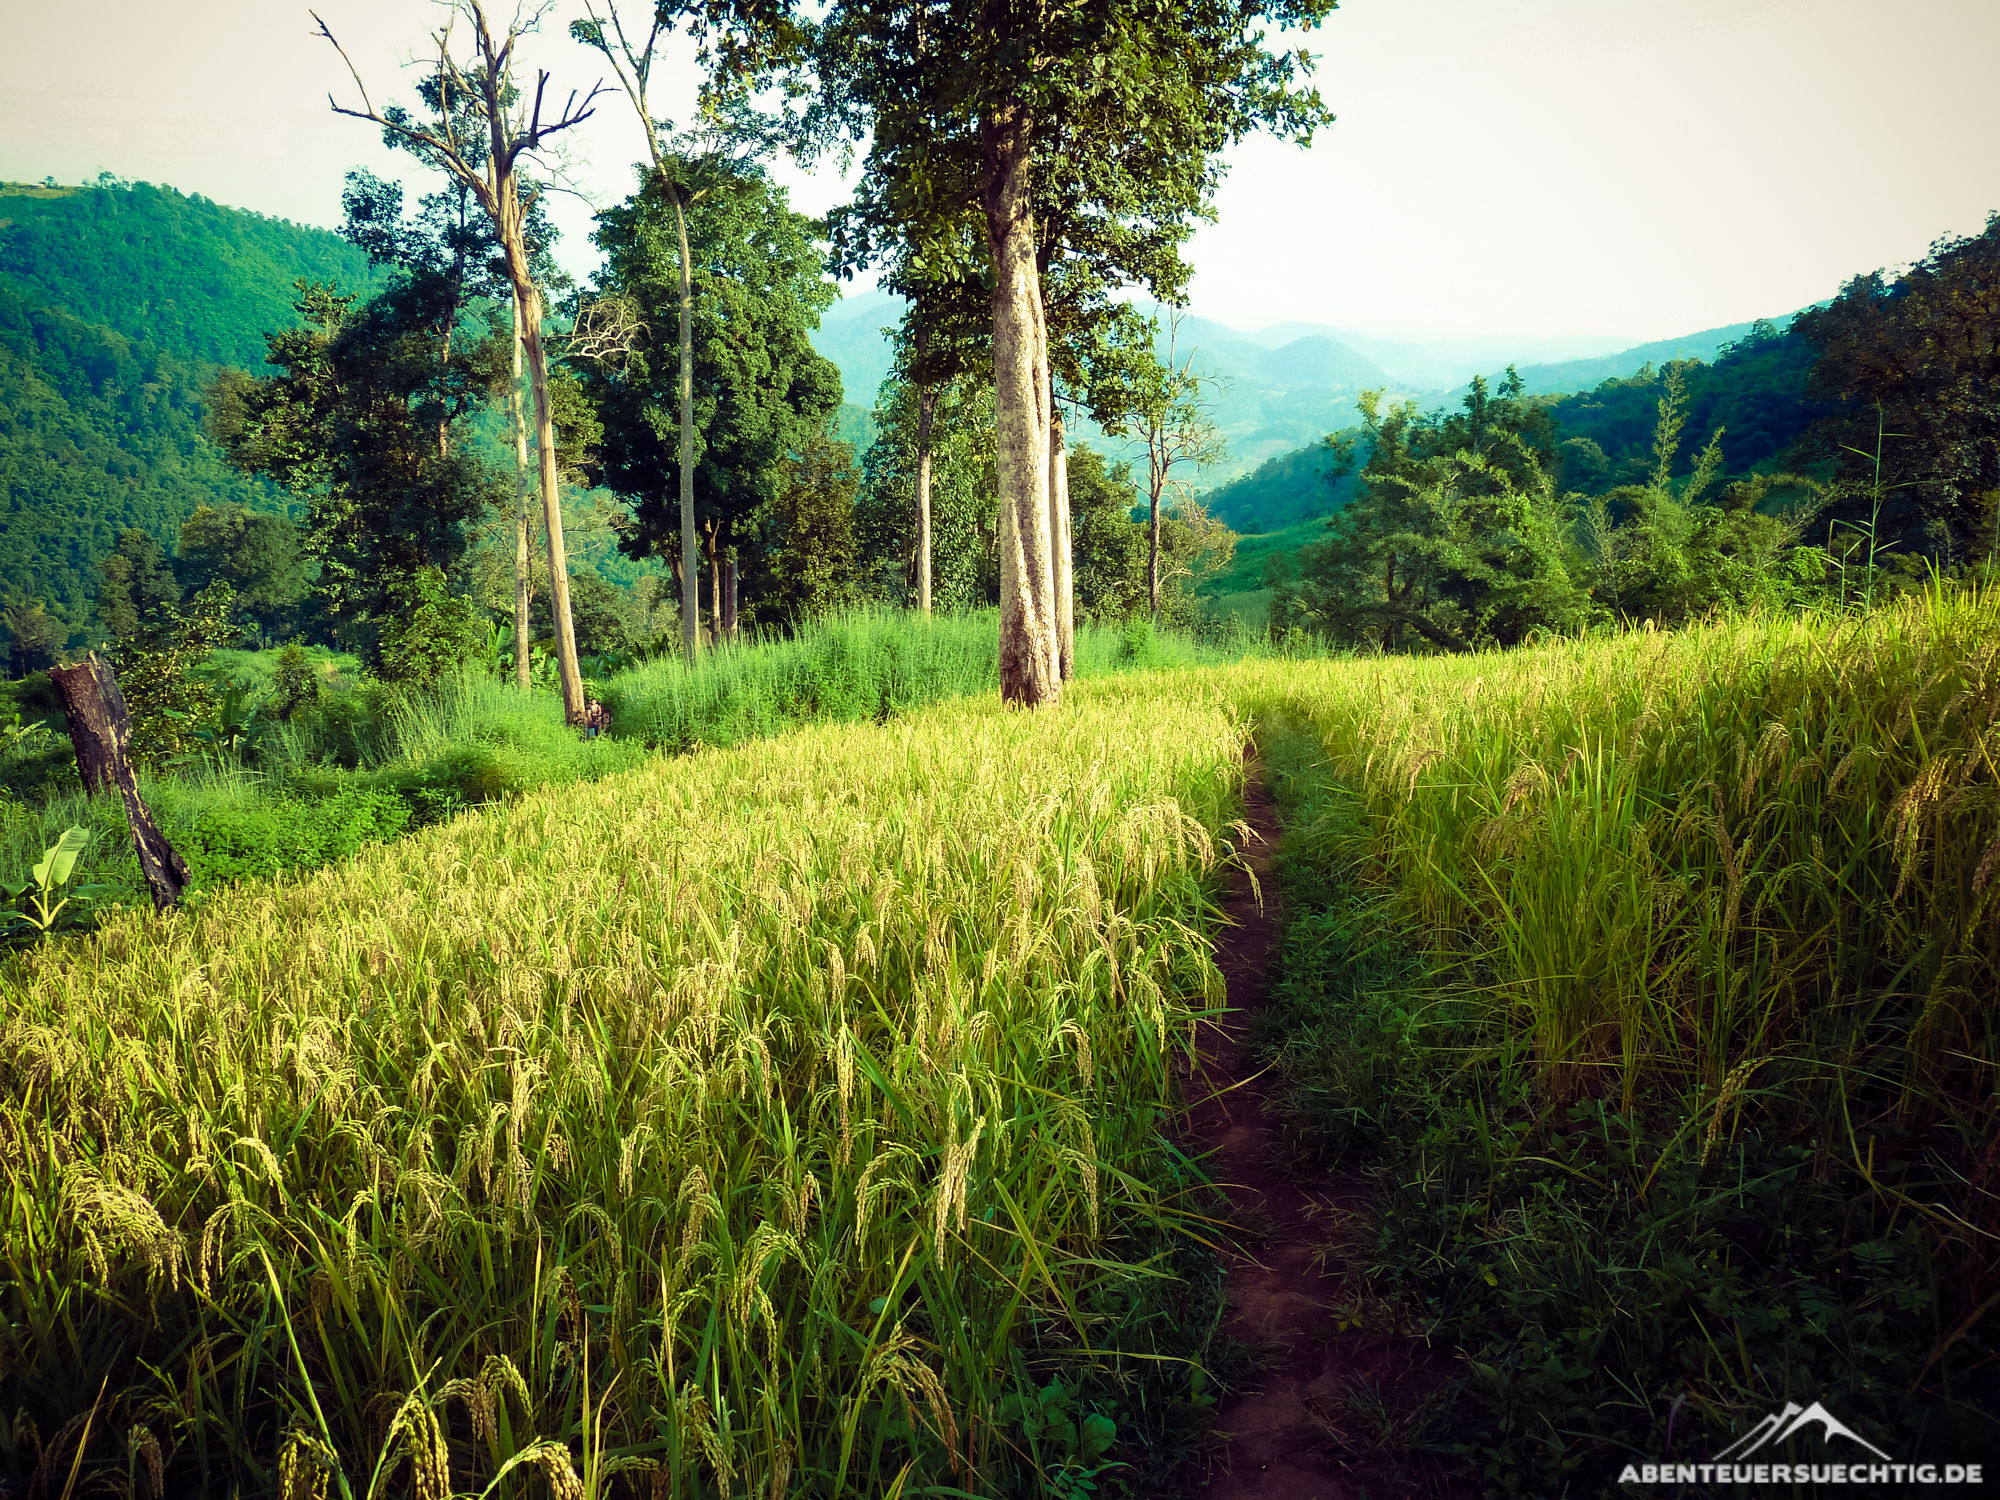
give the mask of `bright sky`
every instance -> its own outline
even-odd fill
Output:
[[[1308,44],[1321,56],[1320,90],[1341,118],[1308,152],[1262,140],[1234,152],[1218,218],[1193,241],[1195,311],[1243,329],[1287,321],[1334,323],[1386,336],[1618,334],[1646,340],[1785,311],[1829,294],[1851,273],[1909,262],[1938,234],[1976,232],[2000,202],[2000,3],[1989,0],[1350,0]],[[73,5],[13,5],[0,62],[0,177],[76,182],[106,169],[297,221],[334,226],[342,175],[353,164],[411,176],[365,124],[331,116],[325,93],[354,98],[344,67],[293,0],[75,0]],[[320,10],[356,59],[377,100],[408,96],[401,73],[443,11],[423,0],[326,0]],[[582,193],[609,202],[625,193],[640,142],[622,94],[572,135],[571,176]],[[562,30],[573,0],[557,0],[556,17],[531,53],[565,90],[604,73]],[[578,199],[558,209],[572,269],[589,267],[589,209]],[[783,171],[799,208],[819,212],[844,195],[838,179]]]

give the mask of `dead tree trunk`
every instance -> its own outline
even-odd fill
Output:
[[[174,907],[191,879],[188,867],[159,830],[139,792],[129,754],[130,720],[112,667],[91,652],[81,664],[53,670],[50,675],[62,699],[70,735],[85,790],[93,796],[114,788],[122,797],[140,865],[157,912]]]

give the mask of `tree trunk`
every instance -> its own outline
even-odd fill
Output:
[[[62,699],[70,736],[85,789],[92,795],[115,789],[122,797],[140,865],[156,910],[163,912],[176,905],[191,877],[187,866],[158,829],[139,792],[129,756],[130,722],[122,695],[111,666],[92,653],[79,665],[51,670],[50,676]]]
[[[723,584],[719,562],[718,548],[720,525],[718,521],[712,521],[705,533],[706,550],[710,579],[710,607],[711,641],[718,641],[722,638],[723,596]]]
[[[1052,402],[1050,433],[1050,515],[1054,596],[1059,675],[1063,682],[1074,678],[1074,594],[1070,504],[1067,481],[1067,455],[1063,420]]]
[[[515,293],[522,312],[522,336],[535,407],[537,452],[551,576],[551,602],[555,625],[560,682],[566,717],[571,724],[582,724],[586,712],[570,605],[566,557],[546,352],[541,338],[541,309],[538,290],[526,276],[526,251],[510,245],[510,263],[519,267],[522,274],[515,281]]]
[[[982,186],[994,280],[992,299],[999,502],[1000,600],[999,670],[1003,700],[1033,708],[1060,697],[1049,515],[1049,407],[1040,287],[1030,206],[1033,115],[1024,105],[1010,104],[989,110],[981,119]]]
[[[1153,464],[1152,482],[1149,487],[1149,518],[1148,593],[1151,620],[1156,630],[1159,624],[1161,605],[1160,562],[1160,543],[1161,537],[1160,518],[1163,477],[1156,459]]]
[[[919,610],[927,616],[932,612],[932,520],[931,497],[932,457],[932,431],[936,394],[934,386],[925,383],[918,388],[917,460],[916,487],[917,513],[917,594]]]
[[[513,356],[510,404],[514,440],[516,489],[514,635],[515,677],[519,691],[530,691],[531,599],[531,568],[530,501],[526,426],[520,389],[523,363],[521,305],[517,294],[513,309]]]
[[[721,561],[722,598],[721,633],[725,639],[734,642],[738,635],[737,561],[733,551],[725,553]]]
[[[692,351],[692,288],[690,254],[684,209],[678,187],[671,185],[679,247],[680,300],[679,305],[679,406],[680,432],[678,462],[683,573],[689,582],[682,595],[682,622],[685,654],[691,663],[699,649],[699,618],[698,573],[693,484]]]

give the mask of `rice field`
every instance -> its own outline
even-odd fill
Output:
[[[139,1494],[837,1496],[1113,1493],[1136,1450],[1077,1372],[1199,1437],[1199,1330],[1162,1331],[1159,1306],[1187,1308],[1170,1248],[1210,1234],[1198,1177],[1165,1132],[1195,1015],[1217,995],[1212,901],[1253,729],[1288,788],[1287,864],[1361,887],[1419,947],[1392,1003],[1355,979],[1342,1007],[1273,1046],[1315,1108],[1371,1120],[1358,1160],[1387,1162],[1385,1236],[1428,1234],[1434,1337],[1485,1360],[1483,1339],[1576,1336],[1535,1371],[1487,1364],[1514,1408],[1576,1389],[1564,1443],[1655,1436],[1676,1390],[1716,1421],[1817,1370],[1867,1366],[1863,1326],[1909,1342],[1907,1398],[1963,1406],[1992,1355],[2000,1210],[2000,595],[1941,593],[1860,618],[1759,617],[1459,658],[1249,663],[1097,677],[1035,716],[976,698],[667,759],[483,809],[308,876],[239,887],[167,923],[121,915],[90,937],[0,966],[0,1255],[0,1465],[51,1496],[77,1480]],[[1804,1199],[1754,1195],[1777,1152],[1790,1182],[1833,1203],[1821,1262],[1777,1242],[1808,1221]],[[1534,1493],[1550,1451],[1509,1446],[1491,1461]],[[1663,1353],[1648,1321],[1700,1334]]]
[[[1214,986],[1204,888],[1237,793],[1244,728],[1214,688],[1156,673],[1079,689],[1059,712],[1031,716],[969,701],[884,726],[815,728],[744,749],[700,753],[461,818],[304,879],[241,887],[168,922],[120,915],[87,939],[0,968],[0,1127],[4,1447],[17,1479],[58,1495],[71,1471],[142,1494],[471,1494],[852,1495],[1003,1492],[1041,1470],[1087,1479],[1108,1439],[1033,1444],[1003,1413],[1046,1402],[1050,1370],[1120,1357],[1105,1292],[1166,1274],[1140,1246],[1191,1208],[1155,1191],[1169,1069]]]

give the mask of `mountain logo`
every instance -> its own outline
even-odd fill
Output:
[[[1802,1408],[1797,1403],[1789,1402],[1779,1411],[1766,1416],[1735,1443],[1716,1455],[1716,1462],[1735,1462],[1743,1460],[1769,1446],[1782,1443],[1801,1431],[1816,1424],[1819,1428],[1822,1441],[1830,1443],[1834,1438],[1844,1438],[1886,1462],[1890,1455],[1861,1437],[1816,1402]]]

